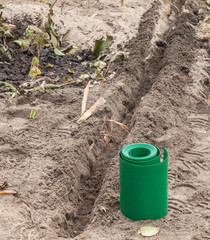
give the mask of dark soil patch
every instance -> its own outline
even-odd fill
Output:
[[[79,50],[73,55],[57,56],[52,48],[46,48],[41,50],[40,59],[40,69],[42,73],[37,77],[48,77],[53,80],[59,77],[60,79],[59,83],[65,83],[69,77],[72,78],[72,81],[80,77],[81,74],[94,74],[96,67],[92,66],[90,68],[89,61],[90,61],[95,59],[90,50]],[[1,70],[0,81],[5,81],[10,83],[17,87],[23,83],[30,80],[29,72],[30,70],[32,58],[37,55],[36,49],[34,47],[30,49],[24,50],[15,44],[9,42],[8,46],[12,56],[12,60],[10,62],[7,55],[0,53],[0,64]],[[68,70],[68,69],[73,71],[75,73],[71,74]],[[90,78],[83,82],[84,86]],[[79,81],[78,83],[72,85],[78,85]],[[46,67],[51,66],[53,67]]]

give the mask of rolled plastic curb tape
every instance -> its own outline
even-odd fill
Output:
[[[119,153],[120,163],[120,208],[122,213],[128,218],[135,221],[142,220],[155,220],[166,216],[168,209],[168,193],[167,189],[168,181],[168,151],[164,148],[163,162],[161,160],[160,155],[160,151],[157,147],[150,144],[142,143],[136,143],[134,144],[128,145],[121,149]]]

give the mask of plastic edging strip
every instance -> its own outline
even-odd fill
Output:
[[[157,147],[150,144],[142,143],[136,143],[134,144],[128,145],[121,149],[119,153],[120,161],[120,208],[122,213],[128,218],[135,221],[142,220],[153,220],[161,218],[166,216],[167,212],[168,196],[167,188],[168,176],[168,152],[164,147],[164,152],[163,161],[161,161],[160,155],[160,151]]]

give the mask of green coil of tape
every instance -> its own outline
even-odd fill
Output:
[[[120,158],[120,204],[121,212],[128,218],[135,221],[142,220],[153,220],[161,218],[166,216],[167,212],[168,196],[167,188],[168,176],[168,153],[166,149],[164,149],[163,161],[161,162],[160,151],[157,147],[150,144],[142,143],[137,143],[128,145],[121,149],[119,154]]]

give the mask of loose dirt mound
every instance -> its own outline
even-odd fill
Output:
[[[148,4],[140,21],[137,35],[125,45],[130,56],[117,71],[116,78],[91,88],[88,101],[88,108],[102,95],[107,101],[97,113],[80,125],[76,123],[80,116],[83,92],[79,87],[63,88],[55,92],[37,93],[27,96],[20,96],[9,103],[5,96],[1,93],[0,114],[1,121],[0,126],[1,132],[0,143],[1,179],[9,181],[9,188],[21,192],[21,197],[1,196],[1,211],[0,222],[2,239],[114,239],[142,239],[137,233],[139,226],[152,225],[160,227],[158,238],[165,240],[186,239],[209,239],[209,167],[210,152],[208,94],[208,57],[206,49],[208,40],[203,32],[205,25],[199,22],[203,20],[206,13],[206,1],[183,1],[151,1],[153,5]],[[122,215],[119,208],[119,177],[118,152],[123,146],[134,142],[145,142],[153,144],[162,149],[166,147],[169,152],[169,190],[168,213],[165,218],[155,221],[132,222]],[[104,123],[109,118],[123,123],[130,129],[128,134],[117,125]],[[34,119],[28,119],[32,108],[37,112]],[[104,138],[104,132],[112,136]],[[204,12],[199,14],[201,7]],[[138,1],[140,5],[145,1]]]

